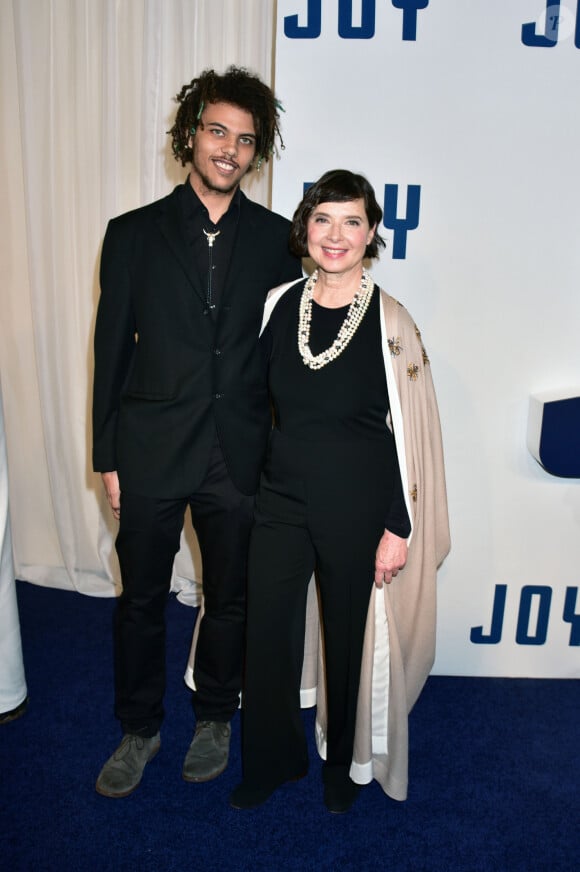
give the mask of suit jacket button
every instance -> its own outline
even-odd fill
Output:
[[[215,393],[214,395],[214,399],[218,400],[222,398],[223,396],[223,394],[221,393]]]
[[[217,348],[214,349],[214,353],[216,356],[220,356],[222,352],[221,353],[221,349]]]

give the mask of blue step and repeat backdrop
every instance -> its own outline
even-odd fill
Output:
[[[305,186],[333,167],[344,167],[367,175],[386,213],[381,230],[389,245],[372,269],[375,279],[409,309],[421,330],[431,360],[443,425],[453,548],[439,575],[438,653],[434,673],[453,675],[569,677],[580,675],[580,481],[577,469],[555,476],[541,465],[528,447],[531,409],[537,430],[538,398],[580,397],[580,2],[555,3],[533,0],[278,0],[275,83],[284,107],[283,131],[286,148],[274,167],[273,208],[291,216]],[[560,435],[568,453],[580,458],[580,433],[570,430]]]

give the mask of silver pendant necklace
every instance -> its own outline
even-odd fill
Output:
[[[209,249],[213,248],[214,243],[216,238],[220,235],[221,231],[207,232],[204,227],[203,231],[208,241],[208,245]]]

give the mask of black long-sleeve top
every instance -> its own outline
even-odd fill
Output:
[[[385,507],[385,528],[404,539],[410,534],[411,526],[404,500],[394,438],[385,422],[390,408],[381,345],[379,313],[379,292],[376,286],[367,311],[350,343],[340,356],[319,370],[313,371],[303,363],[297,347],[299,303],[304,283],[299,283],[286,293],[278,303],[262,336],[264,351],[269,359],[269,383],[273,403],[275,427],[289,436],[314,441],[357,440],[380,440],[391,454],[395,476],[391,505]],[[349,307],[325,308],[313,301],[309,347],[314,355],[332,345]]]

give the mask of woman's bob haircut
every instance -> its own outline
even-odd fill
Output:
[[[293,217],[289,243],[292,253],[299,257],[308,257],[307,238],[307,223],[314,209],[322,203],[331,202],[346,202],[362,199],[369,224],[371,228],[380,226],[384,214],[376,199],[373,188],[365,177],[347,170],[337,169],[327,172],[307,190]],[[378,257],[379,249],[385,246],[385,242],[375,229],[375,234],[365,250],[365,258],[372,259]]]

